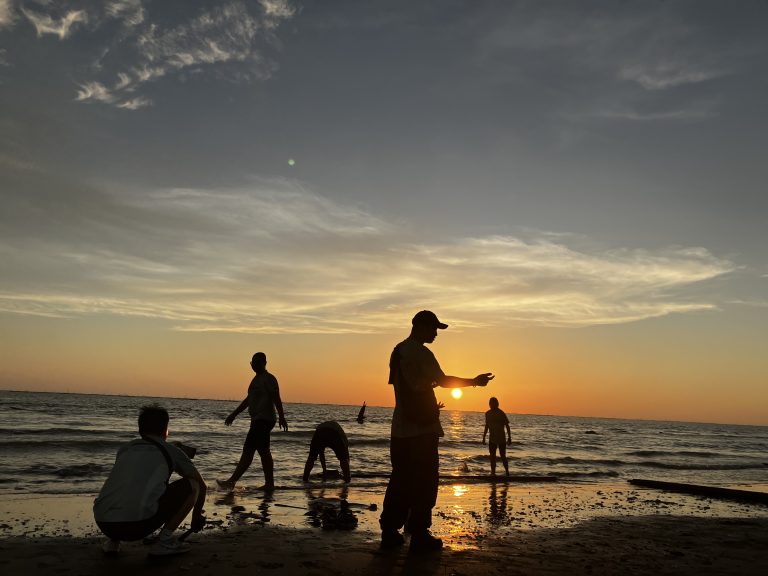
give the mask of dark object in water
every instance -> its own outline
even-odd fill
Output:
[[[359,411],[357,417],[357,422],[362,424],[365,418],[366,403],[365,400]]]
[[[711,486],[707,486],[642,479],[630,479],[629,483],[638,486],[703,496],[714,498],[762,504],[768,505],[768,493]]]
[[[588,434],[596,435],[597,433],[596,431],[592,430],[588,430],[583,433]]]

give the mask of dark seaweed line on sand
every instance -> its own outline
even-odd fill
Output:
[[[720,487],[660,481],[645,479],[630,479],[629,482],[634,485],[644,487],[715,498],[768,505],[768,493]]]

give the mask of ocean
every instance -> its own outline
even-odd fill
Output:
[[[171,413],[170,439],[198,448],[194,462],[207,482],[228,477],[237,462],[249,422],[246,411],[228,428],[222,421],[238,405],[236,401],[0,391],[0,494],[96,494],[110,470],[118,447],[136,436],[138,410],[146,404],[159,403]],[[639,478],[764,490],[768,485],[768,427],[755,426],[509,414],[513,443],[508,449],[510,472],[517,477],[550,477],[569,484],[616,482]],[[353,485],[383,492],[390,468],[388,451],[391,408],[368,406],[364,424],[356,423],[357,406],[288,403],[284,406],[290,430],[271,433],[277,487],[300,489],[302,472],[314,426],[326,420],[338,420],[349,437]],[[484,421],[483,413],[445,410],[441,417],[446,436],[440,441],[440,472],[444,484],[459,476],[467,483],[469,476],[487,477],[490,469],[487,447],[481,444]],[[257,457],[240,484],[254,487],[264,483]],[[329,453],[329,468],[338,468],[334,455]]]

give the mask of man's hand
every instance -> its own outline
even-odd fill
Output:
[[[510,446],[511,446],[512,442],[511,438],[508,438],[507,441],[507,445]]]
[[[280,416],[282,417],[279,417],[279,428],[287,432],[288,430],[288,425],[286,420],[284,416]]]
[[[483,387],[487,385],[488,382],[494,378],[494,375],[491,373],[484,373],[480,374],[473,379],[475,386],[479,386]]]
[[[226,426],[231,426],[236,417],[237,416],[233,413],[231,413],[225,420],[224,422]]]
[[[191,524],[191,528],[193,532],[197,533],[201,531],[205,525],[207,519],[200,513],[193,513]]]
[[[441,401],[437,403],[438,410],[445,408],[445,404]]]

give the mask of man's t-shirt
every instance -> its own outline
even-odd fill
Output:
[[[277,379],[270,373],[266,371],[262,373],[255,375],[250,384],[248,390],[248,407],[251,420],[265,420],[273,423],[277,421],[276,410],[273,399],[279,395],[279,389]]]
[[[310,458],[314,458],[326,448],[331,448],[340,460],[349,460],[348,439],[342,427],[335,421],[327,421],[318,425],[313,435],[310,445]]]
[[[142,439],[137,439],[121,447],[118,451],[115,463],[93,506],[95,520],[102,522],[131,522],[143,520],[152,517],[157,511],[159,498],[166,490],[169,471],[167,460],[158,446]],[[195,468],[191,461],[180,449],[157,436],[151,438],[163,445],[172,461],[174,471],[183,476],[194,475]]]
[[[509,422],[505,413],[499,408],[487,410],[485,416],[486,421],[489,431],[489,442],[498,445],[505,445],[505,427]]]
[[[393,415],[391,427],[391,437],[402,438],[413,437],[428,434],[445,435],[438,419],[432,424],[420,424],[406,418],[402,407],[403,397],[400,386],[409,386],[416,390],[432,390],[438,381],[444,374],[434,354],[422,343],[414,339],[408,338],[396,346],[399,353],[399,367],[405,382],[400,382],[398,371],[393,368],[393,360],[390,361],[390,372],[389,383],[394,385],[396,404]]]

